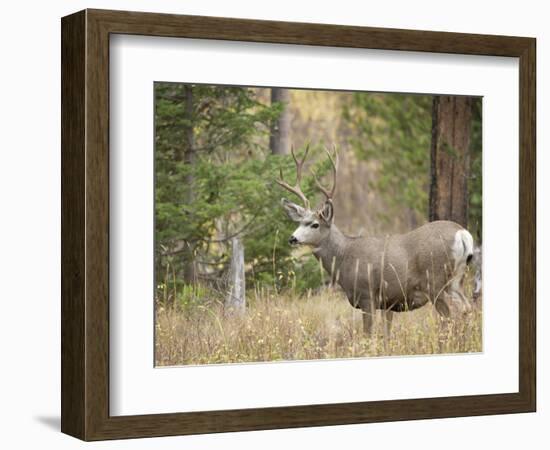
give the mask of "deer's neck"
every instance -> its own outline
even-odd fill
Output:
[[[348,238],[333,224],[330,229],[329,235],[323,240],[319,246],[314,249],[313,253],[318,260],[320,260],[325,270],[334,277],[341,263],[348,242]]]

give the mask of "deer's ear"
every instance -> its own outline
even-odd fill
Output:
[[[326,222],[327,224],[331,224],[333,219],[334,211],[332,201],[328,200],[327,200],[322,207],[319,212],[319,214],[320,218]]]
[[[304,216],[307,211],[302,207],[287,200],[288,199],[282,198],[281,203],[286,212],[290,219],[296,222],[300,222]]]

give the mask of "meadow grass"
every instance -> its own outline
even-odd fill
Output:
[[[362,312],[353,309],[340,290],[327,288],[313,295],[298,297],[291,292],[278,294],[256,293],[249,299],[245,313],[241,315],[226,313],[221,303],[214,301],[182,307],[157,304],[155,329],[155,363],[159,366],[321,359],[476,352],[482,351],[482,309],[479,301],[475,305],[473,311],[465,314],[454,311],[452,319],[443,320],[430,304],[411,312],[395,313],[390,334],[385,336],[381,317],[377,317],[375,332],[370,336],[364,335],[362,327]]]

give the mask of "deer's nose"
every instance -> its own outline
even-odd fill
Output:
[[[298,243],[298,240],[295,238],[297,237],[291,236],[288,241],[290,245],[294,245]]]

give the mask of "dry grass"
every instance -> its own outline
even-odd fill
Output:
[[[362,331],[362,321],[361,312],[354,310],[340,292],[327,289],[320,293],[306,298],[297,298],[291,295],[268,295],[258,296],[250,301],[245,314],[241,316],[225,314],[222,305],[214,303],[209,306],[196,306],[185,308],[166,308],[160,305],[156,308],[156,364],[161,366],[174,365],[324,359],[395,355],[408,355],[477,352],[482,351],[482,310],[478,304],[472,313],[456,314],[452,320],[442,320],[430,304],[416,311],[395,314],[390,335],[385,337],[380,317],[376,322],[377,330],[373,336],[365,336]]]

